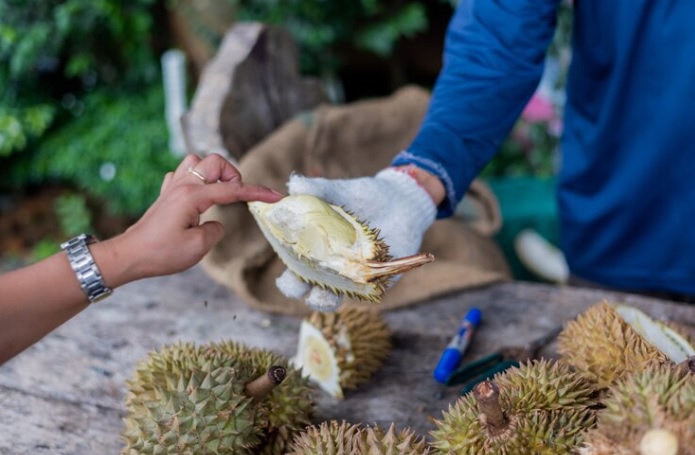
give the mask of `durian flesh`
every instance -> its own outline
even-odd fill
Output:
[[[393,260],[389,256],[388,247],[379,237],[379,231],[371,228],[342,208],[331,204],[315,196],[303,194],[287,196],[276,203],[249,202],[248,206],[264,235],[280,258],[290,270],[302,280],[339,294],[343,294],[363,300],[378,302],[392,277],[434,260],[431,254],[419,254]]]
[[[368,380],[381,366],[391,352],[391,332],[376,309],[356,304],[344,304],[335,313],[314,312],[302,321],[300,329],[298,351],[294,361],[304,374],[331,396],[342,399],[346,389],[354,389]]]

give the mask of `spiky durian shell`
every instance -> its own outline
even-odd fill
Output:
[[[288,195],[276,203],[254,201],[247,204],[263,234],[288,269],[303,281],[330,291],[335,294],[344,295],[364,301],[379,302],[392,277],[434,260],[431,254],[418,254],[391,261],[388,245],[379,236],[379,230],[371,227],[364,220],[360,220],[347,210],[309,194]]]
[[[148,358],[138,363],[134,377],[127,382],[128,388],[126,403],[128,414],[125,420],[124,438],[127,443],[123,453],[128,455],[154,453],[210,453],[214,447],[217,453],[282,454],[293,435],[309,424],[309,415],[313,407],[307,382],[296,369],[287,366],[287,360],[271,352],[250,348],[240,343],[224,342],[198,346],[187,342],[164,347],[160,352],[152,351]],[[254,402],[243,393],[245,384],[265,373],[271,365],[285,366],[287,373],[285,380],[260,402]],[[171,426],[176,426],[176,439],[167,445],[162,445],[158,442]],[[168,396],[177,396],[179,405],[176,409],[163,407]],[[210,393],[219,398],[215,400],[206,399]],[[226,383],[214,382],[218,377]],[[222,441],[216,447],[214,441]]]
[[[568,322],[558,337],[557,351],[561,361],[569,363],[602,388],[608,387],[626,374],[643,369],[652,364],[670,364],[668,357],[639,335],[617,312],[613,305],[604,300],[590,307],[573,320]]]
[[[587,433],[581,453],[587,455],[633,454],[640,453],[640,446],[645,435],[649,430],[656,429],[667,430],[678,442],[678,455],[695,455],[695,376],[684,369],[663,364],[650,366],[643,370],[627,375],[610,388],[607,396],[603,401],[605,408],[598,412],[596,428]]]
[[[497,431],[487,424],[485,416],[481,413],[473,392],[461,397],[443,413],[443,419],[435,421],[437,428],[431,432],[431,445],[442,453],[462,455],[498,454],[503,455],[532,454],[570,454],[581,441],[583,432],[595,423],[596,391],[591,383],[572,371],[569,366],[548,360],[533,360],[494,376],[494,381],[499,389],[499,402],[507,423],[507,427]]]
[[[298,369],[288,366],[288,360],[272,352],[259,349],[251,349],[240,343],[229,341],[224,341],[208,345],[208,351],[215,352],[218,356],[234,358],[241,362],[253,366],[253,377],[258,377],[274,365],[280,365],[286,367],[286,376],[282,383],[275,388],[264,400],[264,406],[267,410],[267,420],[265,424],[263,440],[260,451],[255,452],[261,455],[283,454],[294,435],[310,424],[310,417],[313,411],[314,404],[307,378],[303,376]]]
[[[397,430],[393,423],[386,431],[378,426],[365,426],[345,422],[329,421],[308,428],[294,439],[288,455],[426,455],[431,452],[424,438],[418,437],[410,430]]]
[[[380,368],[388,357],[392,349],[391,332],[380,313],[376,309],[358,304],[343,304],[336,312],[330,313],[314,312],[305,318],[304,322],[316,328],[326,343],[330,352],[323,354],[332,356],[337,372],[339,389],[333,392],[326,390],[342,399],[344,390],[357,388],[361,384],[368,381],[373,374]],[[312,378],[311,364],[303,363],[303,372]],[[304,353],[299,352],[297,358],[302,358]],[[300,350],[304,344],[300,339]]]

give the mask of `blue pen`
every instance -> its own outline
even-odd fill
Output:
[[[465,315],[457,332],[443,352],[437,365],[434,371],[434,379],[441,383],[445,383],[449,376],[456,368],[459,364],[467,348],[476,329],[479,325],[481,320],[482,314],[480,310],[476,308],[471,308]]]

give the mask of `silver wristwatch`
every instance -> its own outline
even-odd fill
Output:
[[[60,245],[60,247],[67,252],[67,256],[70,263],[82,288],[91,302],[94,303],[107,297],[112,293],[111,289],[107,287],[99,270],[89,250],[88,245],[98,241],[93,235],[81,234]]]

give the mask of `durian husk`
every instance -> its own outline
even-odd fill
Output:
[[[677,441],[677,455],[695,455],[695,375],[683,368],[675,368],[667,364],[654,364],[642,370],[628,375],[609,388],[607,397],[603,401],[605,408],[598,412],[596,428],[590,430],[585,437],[585,442],[579,453],[586,455],[632,454],[653,455],[668,455],[668,451],[664,447],[670,446],[672,437]],[[665,441],[659,453],[648,452],[643,445],[647,436],[661,438]],[[652,430],[663,430],[655,434]]]
[[[630,314],[638,314],[642,319],[648,317],[637,310],[603,301],[590,307],[573,320],[568,322],[558,337],[557,351],[561,361],[570,364],[601,388],[609,387],[625,375],[646,368],[651,365],[668,364],[675,363],[667,355],[646,339],[619,314],[617,308],[628,309]],[[649,321],[653,326],[660,328],[658,335],[670,341],[678,336],[667,325],[654,321]],[[687,346],[687,339],[677,340],[676,349],[683,349],[686,356],[688,349],[692,350],[692,346]]]
[[[208,453],[269,454],[283,454],[293,436],[309,424],[313,405],[307,380],[282,357],[265,350],[250,348],[240,343],[222,342],[199,346],[191,343],[178,343],[150,353],[147,358],[137,364],[135,374],[127,383],[125,430],[123,434],[126,445],[122,455],[172,453],[204,454]],[[246,395],[245,385],[265,373],[274,365],[285,366],[286,378],[260,401]]]
[[[344,391],[355,388],[368,381],[383,364],[390,354],[392,347],[390,330],[380,313],[374,308],[358,304],[344,304],[334,313],[313,312],[304,319],[296,359],[302,368],[302,372],[333,396],[339,398],[344,398]]]
[[[301,194],[287,196],[274,204],[257,201],[249,202],[248,206],[259,227],[271,246],[290,271],[303,281],[330,291],[338,295],[344,295],[364,301],[379,302],[394,276],[434,260],[433,255],[423,253],[396,259],[391,258],[388,245],[380,237],[380,232],[341,207],[329,203],[313,195]]]
[[[506,455],[529,454],[571,454],[581,442],[584,432],[595,423],[596,391],[593,385],[566,365],[550,360],[541,359],[529,361],[495,376],[493,380],[499,390],[499,405],[506,421],[501,428],[492,427],[488,422],[472,392],[461,397],[443,413],[443,417],[435,421],[436,429],[430,433],[432,447],[443,454],[495,454]]]
[[[431,451],[423,437],[418,437],[410,429],[398,430],[392,423],[387,430],[377,425],[350,424],[344,421],[340,422],[333,420],[310,427],[296,437],[292,443],[288,455],[429,455]]]

